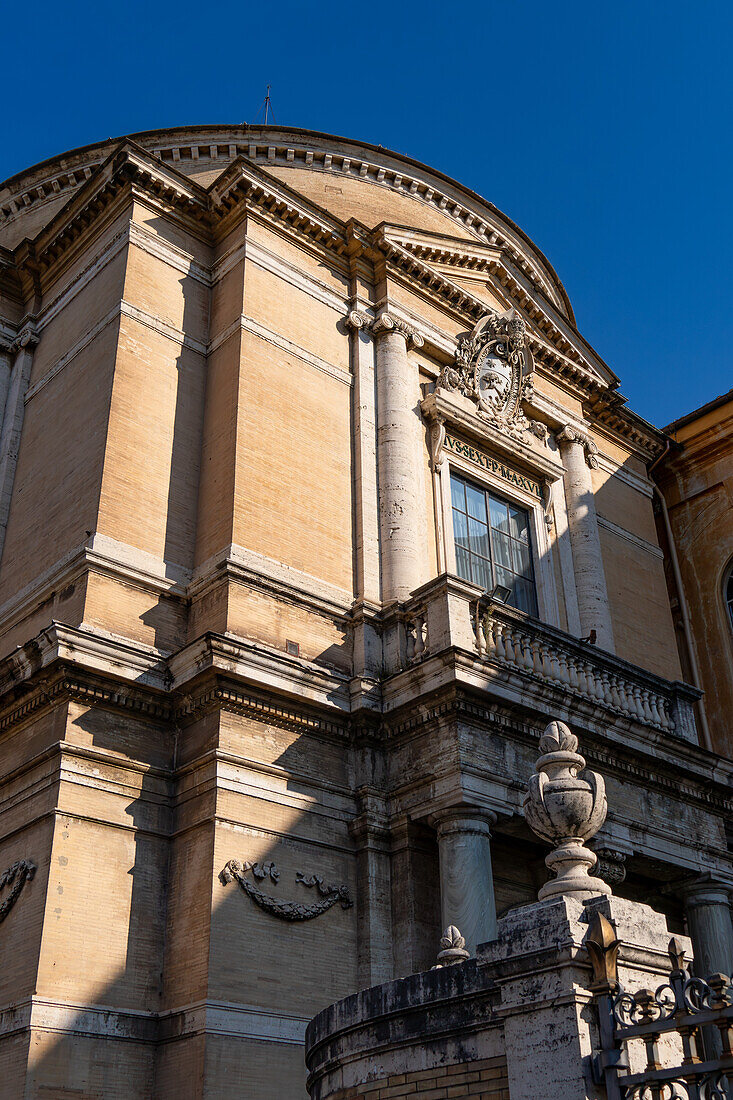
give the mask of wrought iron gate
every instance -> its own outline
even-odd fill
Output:
[[[617,958],[620,944],[608,919],[597,913],[586,938],[586,945],[593,965],[594,977],[592,988],[599,1016],[601,1049],[593,1058],[594,1078],[597,1084],[605,1084],[608,1100],[733,1100],[733,987],[730,977],[715,973],[706,980],[691,975],[685,967],[682,945],[674,937],[668,945],[671,968],[668,980],[655,990],[644,988],[632,993],[623,989],[618,981]],[[681,1062],[673,1067],[663,1067],[659,1047],[660,1039],[666,1035],[678,1035],[681,1049]],[[641,1045],[646,1063],[642,1071],[632,1073],[628,1055],[634,1044]]]

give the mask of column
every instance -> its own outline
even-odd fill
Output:
[[[376,341],[377,405],[377,442],[383,603],[402,601],[425,579],[422,574],[423,545],[426,535],[424,519],[425,497],[423,470],[423,429],[419,407],[420,397],[418,368],[408,358],[408,347],[420,347],[423,337],[402,322],[383,312],[371,328]]]
[[[466,939],[466,946],[473,957],[479,944],[495,939],[497,926],[490,845],[490,828],[496,819],[496,814],[473,807],[456,807],[438,813],[431,819],[437,828],[440,866],[441,909],[443,928],[455,924]]]
[[[732,888],[706,875],[701,877],[684,888],[685,908],[689,931],[693,946],[695,972],[699,977],[706,978],[713,973],[721,972],[730,977],[733,973],[733,925],[730,905]]]
[[[683,888],[686,917],[694,955],[694,974],[706,980],[711,974],[722,973],[729,977],[733,974],[733,924],[731,916],[731,887],[716,881],[709,875],[704,875]],[[703,1039],[708,1058],[719,1058],[722,1053],[721,1037],[717,1027],[703,1027]]]
[[[596,448],[588,438],[572,426],[566,426],[556,435],[565,468],[564,480],[569,536],[572,554],[581,630],[582,636],[588,636],[595,629],[597,646],[607,651],[615,652],[613,633],[590,470],[598,464],[594,456]]]

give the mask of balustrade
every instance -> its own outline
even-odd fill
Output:
[[[406,603],[396,605],[386,633],[387,668],[394,673],[451,649],[475,653],[478,659],[506,672],[507,676],[526,680],[530,691],[543,685],[560,692],[570,703],[574,700],[602,708],[631,722],[693,741],[697,741],[693,705],[698,693],[687,685],[666,680],[613,655],[480,594],[478,587],[446,574],[419,588]]]
[[[675,730],[671,693],[667,695],[644,683],[645,675],[641,670],[637,679],[614,667],[619,661],[570,638],[561,639],[558,632],[522,618],[485,600],[474,603],[474,628],[477,652],[482,659],[560,688],[566,693],[603,706],[631,720],[666,731]]]

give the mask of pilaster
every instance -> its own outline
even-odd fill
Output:
[[[358,979],[361,988],[391,980],[393,974],[391,878],[390,869],[390,838],[384,799],[375,791],[363,788],[358,793],[361,811],[348,827],[355,844],[357,869],[357,905]]]
[[[0,375],[0,390],[5,380],[5,396],[0,437],[0,558],[2,554],[8,520],[12,491],[20,444],[20,440],[25,410],[25,396],[30,381],[34,350],[39,340],[31,323],[24,327],[10,350],[15,356],[12,367],[4,378]]]
[[[571,546],[581,630],[585,636],[595,631],[597,645],[609,652],[615,652],[613,633],[590,470],[597,465],[596,448],[592,441],[573,426],[566,426],[556,435],[565,468],[564,479],[569,537]]]

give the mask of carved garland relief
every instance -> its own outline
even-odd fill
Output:
[[[26,883],[33,879],[36,869],[35,864],[27,860],[19,860],[4,871],[0,878],[0,890],[12,884],[12,889],[0,901],[0,922],[4,921],[17,901]]]
[[[243,862],[235,859],[228,861],[218,877],[224,886],[235,880],[254,903],[270,915],[286,921],[305,921],[317,917],[339,902],[343,910],[353,905],[347,886],[342,884],[326,884],[321,876],[315,874],[307,876],[300,871],[296,873],[296,883],[308,888],[315,888],[321,900],[308,905],[293,901],[284,901],[260,890],[256,884],[246,876],[249,871],[257,881],[261,882],[268,878],[276,886],[280,877],[280,872],[274,863],[270,861],[264,863],[248,861]]]

